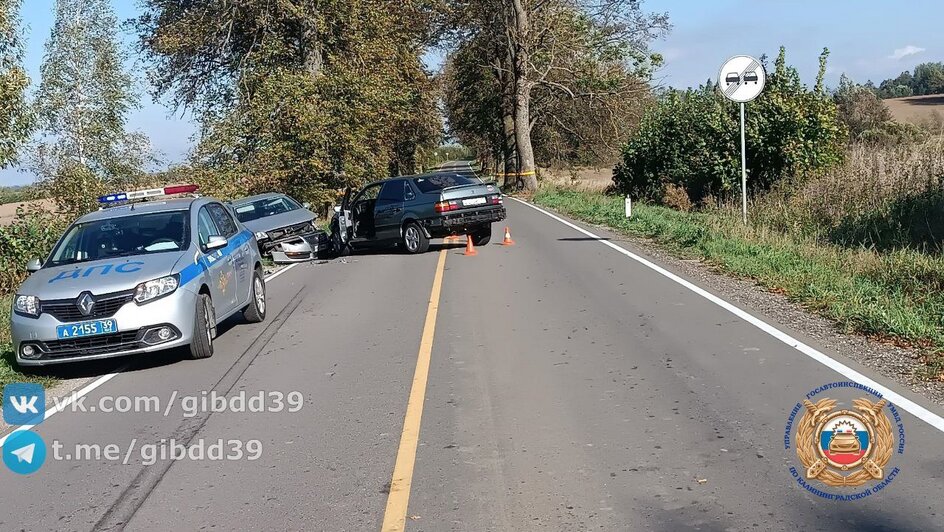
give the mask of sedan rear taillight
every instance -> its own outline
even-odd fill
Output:
[[[454,200],[450,200],[448,201],[440,201],[435,204],[435,211],[439,213],[452,211],[457,210],[461,207],[458,202]]]
[[[489,196],[488,200],[490,204],[495,205],[502,204],[502,199],[500,195],[492,195],[494,196]]]

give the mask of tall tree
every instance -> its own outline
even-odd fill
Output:
[[[19,16],[20,0],[0,0],[0,167],[5,167],[15,161],[20,147],[29,138],[31,130],[31,112],[26,102],[25,91],[29,83],[29,79],[22,65],[23,49],[21,34],[21,21]]]
[[[537,186],[535,152],[532,134],[535,127],[555,119],[554,115],[542,115],[541,109],[554,109],[547,103],[568,100],[575,105],[593,100],[610,106],[626,99],[637,99],[648,91],[639,81],[647,81],[657,58],[648,52],[648,43],[668,28],[667,15],[643,12],[640,0],[465,0],[453,2],[454,10],[460,14],[453,23],[460,43],[475,36],[485,36],[503,51],[495,56],[508,58],[497,66],[509,77],[511,88],[510,106],[513,110],[514,142],[517,153],[519,186],[531,191]]]
[[[195,163],[216,193],[229,195],[281,187],[313,202],[333,199],[337,188],[369,178],[412,171],[418,154],[439,143],[441,124],[437,113],[434,86],[420,59],[429,36],[431,0],[404,0],[394,9],[384,0],[299,0],[224,2],[213,0],[146,0],[144,14],[138,21],[141,48],[154,64],[151,73],[157,94],[193,111],[204,125]]]
[[[133,90],[133,80],[122,65],[123,56],[115,32],[118,24],[108,0],[56,0],[55,19],[41,68],[41,81],[36,97],[36,112],[42,131],[42,137],[36,151],[36,169],[59,201],[60,207],[71,212],[87,211],[94,207],[94,196],[139,176],[147,157],[147,141],[142,135],[126,131],[128,113],[139,104]]]

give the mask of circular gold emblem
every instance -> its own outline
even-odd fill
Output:
[[[806,410],[798,425],[796,435],[796,450],[798,458],[807,469],[806,474],[807,479],[816,479],[830,486],[858,486],[875,479],[882,479],[884,475],[883,468],[891,457],[893,445],[893,434],[890,421],[883,410],[887,402],[884,398],[873,404],[869,399],[853,399],[854,410],[834,410],[837,401],[825,398],[814,404],[808,400],[803,401]]]

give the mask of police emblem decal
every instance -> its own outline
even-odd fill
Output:
[[[897,476],[899,469],[887,467],[893,455],[904,453],[904,429],[900,414],[894,406],[872,389],[854,382],[837,382],[820,387],[810,393],[801,403],[797,403],[790,415],[785,434],[785,449],[791,449],[791,426],[796,422],[794,443],[796,456],[803,468],[790,467],[791,473],[799,485],[814,494],[833,500],[853,500],[866,497],[884,488]],[[812,397],[826,390],[839,390],[843,388],[865,391],[879,400],[874,402],[867,398],[859,397],[851,400],[851,409],[841,408],[839,400],[825,397],[814,402]],[[866,484],[871,484],[860,492],[846,494],[825,492],[815,487],[814,483],[837,488],[857,488]],[[886,413],[886,408],[891,413],[895,424]],[[802,415],[797,422],[796,417],[801,411]]]

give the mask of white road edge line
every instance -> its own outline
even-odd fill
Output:
[[[610,242],[550,212],[528,202],[515,198],[509,198],[532,208],[622,254],[712,302],[768,334],[853,381],[876,390],[893,403],[940,431],[944,433],[944,418],[930,411],[922,406],[808,345],[787,334],[759,318],[644,258]]]
[[[31,429],[64,409],[75,400],[86,395],[123,372],[128,367],[127,363],[116,370],[116,371],[99,377],[83,387],[77,392],[70,392],[66,397],[53,402],[55,406],[46,410],[42,421],[36,423],[18,426],[13,428],[10,432],[0,438],[0,448],[2,448],[8,437],[18,431]],[[266,277],[264,281],[269,282],[283,273],[296,266],[299,263],[294,263],[285,267]]]

